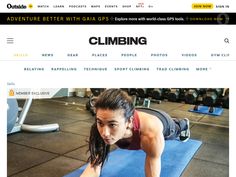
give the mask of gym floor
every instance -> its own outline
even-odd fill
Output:
[[[94,121],[92,115],[86,110],[85,105],[88,99],[86,98],[71,97],[67,98],[62,98],[34,100],[26,119],[25,123],[40,125],[38,124],[57,123],[61,126],[59,132],[41,133],[18,132],[14,134],[8,135],[7,150],[7,176],[12,177],[61,177],[71,172],[86,163],[87,157],[87,143],[90,127]],[[160,109],[165,111],[173,117],[181,118],[188,117],[191,122],[191,138],[203,141],[203,143],[200,148],[186,168],[181,177],[229,177],[229,109],[224,109],[222,116],[212,116],[188,112],[192,105],[164,101],[160,104],[151,103],[151,107]]]

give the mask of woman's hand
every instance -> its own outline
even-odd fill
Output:
[[[90,164],[88,164],[86,168],[83,173],[82,173],[80,177],[99,177],[101,172],[101,166],[100,165],[98,166],[93,166]]]

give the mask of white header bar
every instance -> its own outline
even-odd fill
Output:
[[[1,12],[236,12],[235,1],[231,0],[222,0],[200,1],[186,1],[154,0],[150,0],[146,1],[140,0],[128,0],[130,1],[124,0],[106,0],[98,1],[88,0],[84,1],[78,0],[72,0],[68,1],[56,0],[47,1],[43,0],[39,1],[34,0],[30,1],[16,1],[2,0],[1,5]]]
[[[187,25],[179,25],[167,26],[163,25],[157,26],[139,25],[109,25],[95,26],[87,25],[65,26],[61,25],[53,26],[23,26],[19,25],[17,30],[13,27],[8,26],[8,29],[1,33],[2,34],[1,45],[4,49],[0,54],[0,60],[7,61],[82,61],[86,62],[91,61],[150,61],[225,61],[236,60],[235,52],[233,48],[235,41],[235,36],[232,35],[235,30],[236,26],[217,26],[217,32],[212,34],[216,27],[213,25],[195,26]],[[2,26],[3,31],[6,26]]]

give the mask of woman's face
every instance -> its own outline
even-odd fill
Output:
[[[125,121],[124,112],[124,110],[120,109],[113,111],[115,110],[105,109],[97,109],[96,112],[96,117],[97,127],[101,137],[102,137],[105,143],[110,145],[114,144],[119,140],[123,138],[128,127],[130,123],[130,121]]]

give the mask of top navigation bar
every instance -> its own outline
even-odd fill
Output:
[[[107,25],[111,24],[116,25],[145,24],[156,25],[160,24],[169,25],[177,24],[192,25],[206,24],[221,25],[227,25],[236,24],[236,13],[11,13],[13,14],[5,13],[0,13],[0,25],[15,25],[19,24],[32,25],[61,25],[59,24],[68,25],[88,24],[95,25],[93,24],[103,25]]]
[[[118,0],[104,0],[100,1],[88,0],[84,1],[80,0],[73,0],[67,1],[59,0],[61,1],[55,0],[46,1],[44,0],[33,0],[29,1],[1,0],[0,11],[9,13],[22,12],[28,12],[32,13],[43,12],[54,12],[52,13],[61,12],[70,12],[74,13],[79,12],[91,12],[89,13],[98,12],[137,12],[141,13],[146,12],[199,12],[236,12],[234,1],[226,0],[213,0],[205,2],[191,0],[189,1],[181,1],[173,0],[175,1],[157,0],[150,0],[146,1],[140,0]]]

